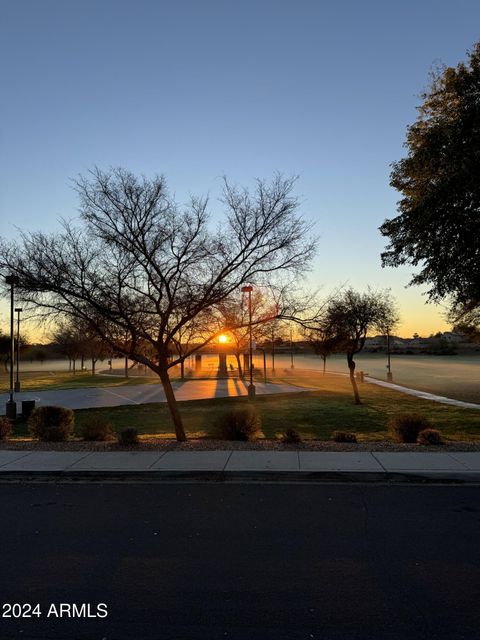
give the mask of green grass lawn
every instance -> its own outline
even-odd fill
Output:
[[[31,391],[80,388],[89,387],[112,387],[130,385],[135,385],[149,383],[158,383],[158,378],[152,376],[148,377],[133,376],[128,378],[117,375],[93,375],[88,372],[78,372],[74,374],[70,372],[50,372],[23,372],[21,378],[21,385],[22,391]],[[0,375],[0,388],[7,392],[9,388],[9,374],[2,372]]]
[[[480,352],[472,351],[470,355],[465,354],[450,356],[406,355],[393,355],[391,363],[393,375],[393,381],[397,384],[465,401],[480,403]],[[385,354],[374,354],[362,352],[356,359],[357,365],[357,370],[363,370],[373,376],[385,381],[387,376]],[[347,371],[346,357],[337,355],[329,360],[327,368],[333,371]],[[312,366],[312,358],[297,358],[299,367],[308,363]]]
[[[329,439],[333,430],[346,430],[356,432],[360,440],[381,440],[388,436],[386,425],[390,417],[406,412],[416,412],[428,417],[448,440],[480,440],[480,411],[457,408],[420,399],[370,384],[360,384],[362,404],[358,406],[354,404],[349,380],[345,377],[330,375],[279,372],[277,381],[311,388],[310,392],[258,396],[255,403],[262,420],[262,429],[266,438],[274,438],[290,427],[297,429],[305,439]],[[141,434],[173,437],[173,430],[166,404],[142,404],[75,411],[77,435],[82,425],[94,414],[106,416],[117,430],[127,426],[135,426]],[[226,410],[244,406],[249,401],[245,398],[220,398],[181,402],[180,407],[188,437],[205,437],[214,436],[219,419]],[[15,431],[19,435],[27,435],[26,425],[18,421]]]

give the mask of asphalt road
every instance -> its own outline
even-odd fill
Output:
[[[480,635],[480,487],[426,486],[275,484],[1,484],[0,585],[2,603],[39,604],[40,617],[0,618],[0,639],[137,640],[281,640],[285,639],[360,640],[479,639]],[[82,615],[81,604],[90,604],[90,616],[104,610],[96,605],[106,603],[108,617],[57,618],[61,604],[76,604]]]

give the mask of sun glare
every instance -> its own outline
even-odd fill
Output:
[[[224,334],[222,334],[218,337],[219,343],[225,344],[228,340],[228,336]]]

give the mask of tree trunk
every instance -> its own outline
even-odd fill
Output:
[[[243,379],[244,377],[239,354],[235,354],[235,355],[237,363],[238,371],[240,379]]]
[[[353,359],[353,355],[347,354],[347,360],[349,369],[350,379],[354,395],[355,404],[361,404],[358,388],[355,377],[355,367],[356,365]]]
[[[124,368],[125,378],[127,378],[129,377],[128,370],[128,358],[126,355],[125,359],[125,363]]]
[[[96,359],[93,358],[93,356],[91,360],[92,366],[92,375],[95,375],[95,371]]]
[[[73,362],[73,373],[75,376],[76,372],[76,360],[74,357]]]
[[[323,360],[323,375],[325,375],[326,371],[326,362],[327,358],[326,356],[322,356]]]
[[[186,441],[186,437],[181,416],[178,408],[178,404],[172,387],[168,372],[169,371],[160,369],[159,375],[166,397],[167,402],[174,425],[176,437],[177,441]]]
[[[180,375],[182,382],[185,378],[185,364],[183,359],[180,363]]]

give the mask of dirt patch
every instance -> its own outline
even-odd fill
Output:
[[[264,439],[251,442],[226,441],[211,439],[192,439],[182,443],[170,438],[148,438],[141,438],[140,444],[127,447],[119,445],[116,441],[104,442],[88,442],[80,440],[73,440],[62,443],[48,443],[29,440],[17,440],[13,439],[5,442],[0,442],[0,450],[53,451],[159,451],[173,450],[178,451],[186,450],[190,451],[237,450],[289,451],[293,450],[304,451],[321,451],[336,452],[347,451],[354,452],[361,451],[418,452],[433,451],[437,452],[468,451],[480,451],[480,443],[458,442],[453,442],[438,446],[426,446],[414,444],[402,444],[388,441],[349,443],[339,443],[327,441],[312,440],[296,444],[284,444],[277,440],[268,440]]]

